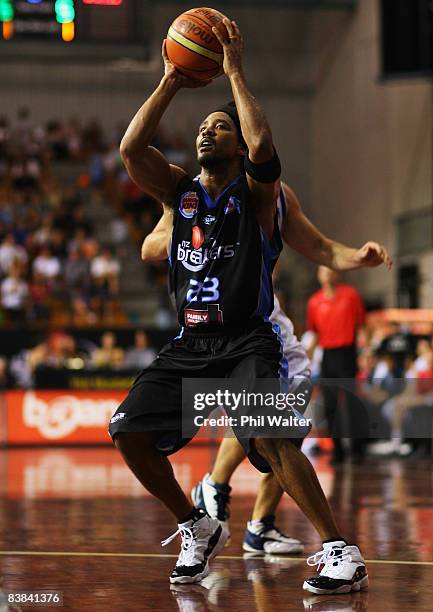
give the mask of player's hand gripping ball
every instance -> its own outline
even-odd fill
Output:
[[[218,11],[211,8],[196,8],[184,12],[174,20],[168,31],[166,43],[166,52],[169,60],[181,73],[196,81],[208,81],[223,74],[223,65],[224,55],[222,46],[212,31],[212,27],[216,27],[224,38],[227,39],[227,30],[223,23],[224,15]]]

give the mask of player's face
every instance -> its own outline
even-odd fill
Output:
[[[222,162],[232,160],[234,157],[243,155],[243,150],[239,142],[238,132],[234,123],[230,116],[222,112],[215,112],[206,117],[200,126],[198,135],[196,140],[197,160],[200,165],[205,168],[210,168]]]

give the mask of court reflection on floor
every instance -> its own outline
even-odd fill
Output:
[[[324,457],[315,462],[319,477],[347,538],[359,543],[368,562],[371,585],[369,593],[317,598],[301,591],[302,581],[312,570],[305,565],[305,558],[245,557],[241,548],[245,526],[252,507],[259,477],[246,461],[234,476],[231,524],[232,544],[212,563],[211,574],[200,585],[169,587],[168,578],[178,552],[178,542],[161,551],[160,543],[174,527],[174,521],[167,511],[136,482],[112,448],[89,449],[17,449],[0,451],[0,543],[0,589],[57,588],[65,592],[65,610],[85,609],[176,610],[192,612],[206,610],[256,610],[260,612],[298,610],[351,610],[410,611],[431,609],[430,586],[433,582],[433,493],[431,465],[421,463],[413,464],[399,460],[370,460],[363,466],[344,465],[335,471]],[[194,446],[173,456],[174,469],[184,489],[188,491],[212,464],[215,449]],[[304,541],[306,555],[317,551],[320,543],[316,534],[287,495],[280,504],[278,523],[286,532]]]
[[[17,449],[0,451],[0,495],[7,500],[0,515],[3,543],[11,538],[11,531],[4,522],[5,515],[13,514],[15,521],[33,522],[30,536],[44,542],[43,526],[50,508],[59,508],[59,515],[52,528],[62,533],[63,518],[69,517],[68,530],[61,537],[65,544],[71,540],[71,521],[82,533],[87,531],[86,545],[96,547],[100,539],[97,534],[101,528],[100,515],[108,519],[111,531],[123,531],[130,521],[140,530],[141,519],[134,516],[135,509],[145,507],[147,519],[152,525],[159,521],[171,525],[171,519],[164,509],[146,493],[112,449],[108,447],[88,449]],[[345,534],[360,543],[366,557],[375,558],[409,560],[433,560],[433,477],[429,464],[415,464],[401,460],[372,460],[364,466],[345,465],[336,471],[328,463],[325,457],[315,463],[324,490],[330,500]],[[233,478],[232,523],[243,529],[255,495],[259,476],[248,462],[244,462]],[[173,457],[174,470],[183,488],[188,491],[211,465],[215,449],[201,446],[188,448]],[[289,532],[296,533],[313,550],[318,543],[317,536],[291,500],[286,495],[281,503],[279,522]],[[143,542],[125,540],[125,544],[136,547],[148,545],[159,551],[158,545],[148,534]],[[111,499],[108,514],[102,501],[106,497]],[[88,528],[80,524],[85,517]],[[111,518],[114,508],[116,519]]]

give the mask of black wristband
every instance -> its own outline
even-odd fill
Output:
[[[273,183],[281,176],[281,164],[277,153],[274,146],[274,154],[272,159],[264,163],[256,164],[249,159],[248,154],[245,155],[244,165],[246,173],[257,182],[264,183]]]

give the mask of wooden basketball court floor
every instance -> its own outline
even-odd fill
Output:
[[[233,478],[232,520],[232,544],[212,563],[210,576],[201,584],[170,587],[168,578],[177,556],[178,542],[162,549],[159,543],[176,529],[175,521],[162,506],[143,491],[112,448],[76,449],[0,449],[0,611],[33,609],[27,606],[7,607],[4,591],[54,590],[63,592],[63,610],[198,612],[221,610],[266,612],[299,610],[322,611],[433,611],[433,492],[431,464],[397,460],[368,460],[364,466],[346,465],[337,469],[331,468],[326,457],[314,462],[323,486],[345,535],[359,544],[368,562],[370,590],[352,595],[316,596],[302,591],[302,582],[311,572],[304,558],[320,549],[320,542],[315,532],[288,497],[284,498],[278,511],[278,526],[306,543],[303,557],[245,557],[241,547],[244,528],[253,504],[259,475],[245,461]],[[209,469],[215,452],[213,448],[193,446],[173,456],[174,469],[186,491]],[[55,610],[60,608],[41,606],[42,610]]]

